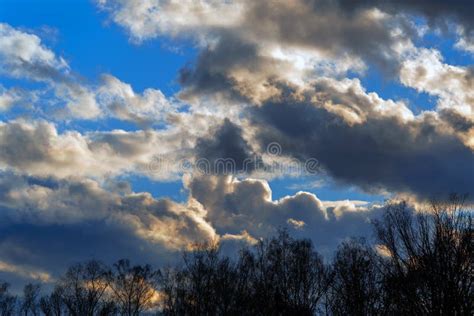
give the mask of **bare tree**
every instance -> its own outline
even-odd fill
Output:
[[[147,265],[132,265],[125,259],[118,261],[111,269],[96,260],[72,266],[58,282],[53,292],[38,301],[39,286],[28,284],[24,290],[24,299],[18,311],[23,314],[39,315],[39,310],[46,316],[70,315],[75,316],[107,316],[118,315],[136,316],[153,312],[159,302],[163,315],[313,315],[318,314],[341,315],[473,315],[474,291],[473,287],[474,271],[472,211],[464,208],[464,198],[453,195],[449,202],[435,202],[428,211],[415,211],[405,203],[389,204],[383,217],[375,223],[377,242],[375,246],[357,238],[341,243],[330,266],[326,265],[309,240],[293,238],[283,229],[274,237],[260,240],[256,245],[244,248],[232,257],[222,255],[218,244],[196,245],[193,251],[185,252],[181,263],[162,272]],[[0,316],[15,315],[16,298],[8,293],[8,283],[0,283]]]
[[[414,314],[459,315],[471,315],[473,311],[474,294],[473,283],[474,275],[473,266],[473,231],[472,210],[463,209],[465,197],[453,195],[448,202],[433,202],[429,211],[416,213],[408,207],[406,203],[391,205],[382,220],[376,223],[376,232],[379,242],[388,255],[382,262],[384,266],[386,300],[385,304],[386,308],[399,312]]]
[[[339,246],[334,258],[332,266],[332,280],[330,289],[328,292],[328,303],[332,315],[379,315],[382,311],[382,278],[379,269],[377,255],[371,247],[366,244],[364,240],[351,239],[350,241],[345,241]]]
[[[254,270],[252,278],[252,286],[255,290],[254,296],[256,300],[257,309],[259,313],[268,314],[282,313],[287,314],[312,315],[317,311],[320,303],[329,285],[328,271],[322,260],[322,258],[314,249],[311,241],[306,239],[297,240],[290,237],[287,231],[281,230],[277,236],[266,241],[261,241],[256,247],[256,254],[254,258]]]
[[[0,282],[0,316],[10,316],[14,315],[16,302],[16,297],[10,294],[9,291],[10,284],[5,282]]]
[[[39,303],[38,301],[41,287],[40,284],[35,284],[29,283],[24,286],[23,293],[23,301],[21,305],[21,314],[26,316],[31,315],[35,316],[39,315]]]
[[[153,307],[157,304],[156,300],[159,277],[160,274],[158,270],[154,270],[150,265],[139,265],[131,266],[129,260],[121,259],[114,265],[113,280],[110,285],[113,293],[113,298],[117,303],[121,315],[136,316],[144,311]]]
[[[189,253],[185,253],[183,257],[183,267],[177,267],[173,269],[166,269],[163,275],[161,285],[164,294],[163,309],[166,315],[211,315],[216,314],[221,315],[225,314],[230,315],[235,314],[235,279],[236,271],[233,264],[229,258],[220,256],[217,245],[202,244],[196,246],[195,250]]]
[[[42,312],[45,316],[62,316],[64,309],[64,305],[62,297],[62,288],[58,287],[54,287],[56,288],[49,295],[43,296],[40,300],[39,305]]]
[[[92,260],[83,264],[77,264],[69,268],[67,272],[59,282],[58,286],[61,292],[63,301],[69,314],[73,316],[92,316],[97,314],[102,307],[107,289],[110,283],[110,273],[105,265],[97,261]]]
[[[162,288],[165,295],[164,310],[166,315],[254,315],[287,314],[310,315],[315,313],[328,285],[327,274],[327,269],[319,255],[314,250],[309,240],[296,240],[291,238],[286,231],[281,231],[278,236],[267,241],[259,243],[256,247],[243,250],[236,264],[230,258],[220,255],[218,247],[202,247],[184,256],[184,266],[180,268],[170,269],[165,272]]]

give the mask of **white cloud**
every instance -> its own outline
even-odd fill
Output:
[[[97,93],[99,101],[104,109],[106,109],[111,117],[115,117],[127,121],[131,121],[140,124],[149,124],[163,122],[170,115],[176,111],[176,106],[166,98],[164,94],[159,90],[149,88],[144,90],[142,95],[136,93],[129,84],[123,82],[111,75],[103,75],[103,83],[98,89]]]
[[[299,192],[294,195],[285,197],[278,200],[273,200],[271,189],[266,181],[249,179],[239,180],[228,176],[224,177],[208,177],[196,177],[186,180],[185,184],[190,191],[191,197],[197,200],[207,211],[207,218],[219,234],[236,234],[243,231],[255,238],[263,237],[273,233],[280,227],[287,227],[296,228],[301,236],[311,238],[322,252],[332,250],[340,241],[350,236],[364,235],[371,232],[370,219],[380,211],[380,207],[372,207],[369,203],[361,201],[343,201],[325,202],[318,199],[316,195],[306,192]]]
[[[0,23],[0,71],[16,77],[30,77],[36,80],[43,80],[47,77],[53,75],[57,75],[68,71],[69,67],[63,59],[58,57],[50,50],[42,45],[40,38],[35,35],[20,31],[4,23]]]
[[[170,1],[148,0],[138,2],[132,1],[119,1],[97,0],[99,7],[110,10],[114,21],[128,29],[135,40],[140,41],[166,34],[177,35],[184,32],[193,32],[199,29],[204,29],[210,27],[218,27],[235,26],[241,21],[241,17],[244,9],[243,5],[245,1],[202,0],[203,1],[185,0],[180,1],[174,0]]]
[[[20,100],[21,100],[21,96],[15,91],[12,89],[8,89],[2,88],[4,87],[0,85],[0,112],[2,112],[6,111],[11,108],[14,104]]]
[[[438,109],[454,109],[464,116],[472,118],[474,115],[474,72],[467,67],[455,66],[443,63],[443,58],[440,52],[434,49],[428,49],[422,48],[416,50],[402,63],[400,73],[400,80],[405,85],[416,89],[421,92],[425,92],[438,97]]]
[[[90,89],[79,82],[75,75],[71,73],[69,65],[62,57],[58,57],[53,51],[43,45],[40,38],[36,35],[24,32],[14,28],[7,24],[0,24],[0,71],[3,75],[12,77],[23,78],[35,81],[43,82],[53,89],[57,98],[65,104],[67,111],[63,111],[63,115],[80,118],[87,119],[95,118],[101,114],[93,94]]]
[[[35,268],[30,266],[25,267],[25,266],[16,265],[0,260],[0,272],[11,273],[27,279],[32,279],[36,281],[45,282],[51,282],[52,278],[49,273]]]

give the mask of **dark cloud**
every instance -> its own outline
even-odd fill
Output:
[[[341,6],[350,10],[371,7],[377,7],[385,11],[393,13],[405,12],[424,16],[433,25],[440,26],[446,28],[448,23],[453,22],[461,25],[469,32],[474,31],[474,3],[469,0],[455,0],[451,1],[435,0],[399,0],[395,1],[385,0],[339,0]]]
[[[121,194],[105,190],[96,181],[81,179],[60,179],[32,177],[10,173],[0,173],[0,271],[9,278],[35,278],[34,274],[23,273],[24,267],[28,267],[26,271],[43,271],[53,278],[58,276],[72,263],[90,258],[94,258],[111,262],[127,256],[137,262],[163,264],[176,257],[177,252],[195,242],[209,241],[216,237],[213,229],[204,219],[205,213],[199,205],[190,203],[182,204],[166,199],[155,199],[148,193],[121,192]]]
[[[99,184],[91,180],[73,180],[31,177],[2,172],[0,180],[0,276],[8,281],[19,284],[33,279],[51,281],[60,276],[68,266],[76,262],[94,258],[111,263],[125,256],[138,263],[149,263],[159,266],[165,265],[177,259],[179,250],[198,242],[214,240],[221,240],[227,249],[255,242],[257,237],[263,237],[273,233],[280,227],[287,227],[300,236],[313,239],[322,253],[329,254],[340,241],[353,235],[370,236],[370,219],[379,214],[380,208],[371,206],[364,202],[352,201],[321,202],[314,194],[302,193],[273,201],[267,182],[258,180],[238,180],[224,176],[196,176],[187,180],[186,185],[190,193],[188,203],[180,204],[167,199],[154,199],[149,194],[125,192],[118,193],[104,190]]]
[[[280,1],[274,2],[257,1],[247,4],[242,22],[233,28],[219,28],[208,30],[211,38],[215,39],[212,44],[202,48],[196,61],[181,70],[179,80],[185,89],[180,94],[185,100],[194,95],[203,95],[215,93],[222,93],[236,100],[255,101],[256,86],[261,85],[263,90],[278,90],[275,82],[286,80],[292,66],[288,63],[268,54],[271,49],[287,48],[307,51],[338,63],[338,59],[348,55],[361,58],[376,65],[387,74],[394,75],[398,70],[398,54],[395,50],[396,43],[415,35],[412,26],[400,17],[377,17],[376,13],[360,10],[350,12],[330,1],[300,1],[292,2]],[[396,35],[392,34],[393,28],[400,28],[401,32]],[[317,72],[318,68],[307,70]],[[240,77],[238,73],[246,73]]]
[[[250,69],[260,68],[260,61],[257,56],[257,49],[256,45],[247,42],[229,32],[221,35],[215,47],[208,47],[200,52],[196,61],[188,65],[180,70],[179,81],[186,89],[180,93],[182,98],[186,98],[193,95],[210,94],[220,92],[227,93],[230,97],[245,101],[245,96],[240,95],[235,88],[236,84],[235,79],[228,75],[230,70],[245,65]]]
[[[465,116],[454,110],[446,109],[442,109],[444,110],[439,111],[440,116],[444,122],[445,122],[454,129],[460,132],[469,132],[470,130],[474,130],[474,118],[471,119]]]
[[[395,53],[391,45],[401,38],[392,35],[391,30],[396,27],[402,28],[404,36],[413,35],[413,31],[407,22],[400,19],[395,20],[379,17],[367,10],[374,8],[369,6],[361,10],[347,10],[343,4],[338,5],[338,1],[315,0],[290,2],[282,1],[273,2],[259,1],[252,2],[246,12],[244,30],[255,33],[255,38],[269,39],[283,45],[317,49],[330,55],[335,54],[349,53],[373,62],[388,69],[392,66]]]
[[[48,157],[47,150],[51,134],[46,123],[40,123],[38,129],[27,128],[21,123],[16,122],[10,124],[0,125],[0,145],[2,149],[0,152],[0,159],[10,166],[26,167],[33,163],[42,162],[50,162],[52,157]]]
[[[273,141],[280,142],[284,153],[299,159],[316,158],[333,177],[344,182],[357,185],[369,191],[380,189],[396,192],[412,193],[422,198],[429,198],[444,196],[450,192],[471,193],[474,186],[474,152],[462,142],[458,136],[443,129],[440,120],[433,114],[427,114],[414,120],[403,121],[398,117],[369,116],[362,124],[349,124],[339,115],[329,112],[323,105],[306,100],[302,102],[289,97],[275,102],[269,102],[252,110],[250,116],[258,132],[257,137],[262,145]]]
[[[219,161],[225,162],[223,161],[230,159],[233,163],[232,170],[227,170],[227,174],[242,171],[251,172],[254,167],[255,155],[252,151],[251,147],[243,137],[243,131],[239,126],[233,123],[229,119],[225,119],[221,126],[218,127],[215,133],[206,138],[201,138],[196,141],[196,153],[197,159],[205,159],[209,162],[209,166],[212,168],[211,171],[218,172],[220,171],[218,167]]]

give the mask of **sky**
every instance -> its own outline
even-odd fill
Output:
[[[322,254],[328,256],[341,241],[354,236],[371,237],[371,221],[383,213],[385,202],[406,200],[416,206],[455,192],[474,195],[474,5],[473,1],[383,0],[286,0],[258,1],[236,0],[70,0],[0,0],[0,278],[16,285],[31,281],[54,282],[70,264],[94,258],[110,263],[122,258],[159,265],[172,263],[197,242],[218,241],[232,248],[249,245],[283,227],[298,237],[310,238]]]

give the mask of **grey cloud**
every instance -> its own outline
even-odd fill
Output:
[[[469,0],[438,1],[426,0],[402,0],[398,1],[380,0],[359,0],[355,1],[347,0],[340,0],[341,5],[346,8],[353,9],[364,7],[370,7],[375,6],[380,8],[389,12],[407,12],[420,15],[426,17],[431,24],[447,28],[449,22],[456,22],[463,26],[468,32],[472,32],[474,29],[474,3]]]
[[[257,153],[262,153],[269,143],[276,142],[281,145],[283,155],[303,162],[310,158],[316,158],[324,170],[338,181],[347,184],[356,185],[371,193],[387,192],[410,194],[422,199],[429,199],[455,192],[474,194],[471,190],[474,186],[474,155],[472,141],[472,120],[453,109],[445,108],[435,112],[427,112],[415,116],[404,103],[381,99],[374,93],[366,93],[359,81],[346,79],[342,81],[321,78],[312,82],[307,88],[303,89],[276,81],[282,93],[258,106],[248,107],[243,110],[243,116],[247,119],[242,128],[249,129],[255,138],[246,141],[252,143]],[[222,157],[242,160],[247,150],[225,150],[230,146],[229,142],[217,140],[224,137],[216,132],[216,141],[208,141],[197,147],[201,152],[218,153]],[[235,146],[242,144],[243,138],[233,136]]]
[[[10,166],[26,167],[28,164],[38,162],[52,162],[45,151],[49,142],[50,134],[46,126],[40,125],[38,129],[32,129],[24,128],[18,123],[12,123],[10,124],[5,124],[1,127],[0,145],[2,148],[0,155],[0,159]]]
[[[165,199],[154,199],[149,193],[115,192],[107,191],[97,182],[85,179],[61,179],[33,177],[11,173],[0,173],[0,261],[13,266],[30,266],[56,277],[62,273],[69,264],[89,258],[96,258],[110,263],[124,257],[130,258],[137,262],[147,262],[157,264],[164,264],[176,259],[178,252],[194,243],[212,240],[218,237],[211,226],[204,220],[205,212],[201,206],[191,201],[184,205]],[[0,273],[10,279],[26,277],[12,270]]]
[[[191,96],[215,93],[224,93],[241,100],[259,101],[263,98],[281,93],[273,82],[289,80],[295,70],[285,57],[272,55],[272,51],[291,55],[295,51],[311,56],[313,63],[303,72],[296,75],[303,81],[308,72],[314,72],[313,77],[319,76],[318,57],[329,63],[342,64],[340,57],[350,56],[353,68],[357,63],[357,57],[371,64],[376,64],[384,71],[392,75],[398,73],[400,62],[407,58],[404,53],[412,44],[410,40],[418,36],[412,20],[412,16],[425,17],[431,25],[442,26],[453,22],[463,26],[465,34],[472,33],[473,25],[472,19],[473,3],[467,0],[451,1],[405,0],[399,1],[377,0],[343,0],[256,1],[215,1],[209,2],[151,1],[145,4],[128,1],[103,0],[99,2],[100,6],[107,8],[115,21],[128,29],[133,37],[141,40],[162,35],[193,37],[199,42],[200,55],[194,64],[182,70],[180,79],[185,88],[181,95],[189,100]]]
[[[474,40],[474,3],[469,0],[436,1],[428,0],[402,0],[398,1],[382,0],[359,0],[355,1],[349,0],[339,0],[340,5],[346,10],[353,11],[359,10],[365,8],[376,7],[391,14],[396,14],[401,13],[424,17],[431,28],[438,29],[449,35],[455,32],[460,36],[457,47],[472,52]],[[453,24],[460,27],[458,30],[453,30]]]
[[[99,1],[100,5],[107,8],[115,21],[128,29],[132,36],[140,40],[163,35],[173,36],[192,37],[199,43],[200,54],[195,63],[183,69],[180,75],[180,81],[185,88],[181,95],[188,98],[192,96],[219,92],[228,93],[234,98],[254,101],[279,93],[273,84],[273,80],[286,80],[293,72],[298,79],[304,79],[309,73],[314,72],[313,77],[325,66],[332,63],[337,68],[344,63],[343,71],[360,70],[360,59],[375,64],[388,73],[394,74],[398,68],[399,51],[396,45],[408,43],[410,38],[416,34],[409,22],[403,16],[390,16],[374,11],[372,7],[355,10],[348,10],[337,1],[318,0],[314,1],[297,0],[299,1],[235,1],[189,2],[171,1],[167,2],[151,1],[145,4],[131,1]],[[302,71],[285,57],[285,53],[291,55],[295,53],[306,55],[311,65]],[[393,31],[400,28],[400,32]]]
[[[474,130],[474,118],[469,118],[465,116],[460,114],[458,111],[450,109],[444,109],[439,112],[440,118],[455,130],[464,133]]]
[[[115,175],[130,172],[156,178],[167,179],[176,177],[174,168],[155,170],[152,174],[147,168],[155,155],[161,155],[170,161],[175,161],[183,156],[192,157],[193,146],[197,137],[203,137],[208,134],[205,128],[195,132],[193,128],[201,128],[200,124],[194,121],[194,126],[189,126],[192,122],[185,119],[178,125],[172,128],[161,130],[142,130],[131,132],[120,130],[105,132],[91,132],[83,134],[76,131],[66,131],[59,133],[54,124],[44,121],[31,121],[19,120],[0,123],[0,169],[5,170],[12,170],[33,175],[62,177],[77,176],[101,177],[105,175]]]
[[[318,49],[329,54],[340,54],[347,51],[383,66],[388,69],[393,63],[395,52],[392,51],[392,44],[398,39],[390,33],[391,28],[400,27],[408,35],[413,35],[410,26],[401,20],[392,20],[380,17],[375,17],[375,13],[369,11],[359,10],[347,11],[343,5],[338,5],[336,1],[318,0],[314,1],[301,1],[293,2],[279,1],[275,3],[271,2],[252,2],[247,10],[244,29],[248,32],[254,32],[256,38],[271,39],[285,45]],[[368,10],[374,7],[367,7]]]
[[[185,88],[180,94],[182,98],[186,99],[195,95],[218,93],[228,94],[228,96],[236,99],[242,101],[247,98],[241,95],[236,87],[237,84],[229,73],[231,69],[244,66],[257,72],[261,67],[262,61],[258,58],[257,53],[258,48],[253,44],[244,42],[242,39],[229,32],[220,38],[215,47],[208,47],[202,50],[194,63],[188,65],[180,70],[179,81]]]
[[[381,189],[396,192],[412,193],[421,198],[431,198],[445,195],[451,192],[472,193],[468,191],[474,187],[474,152],[465,144],[459,136],[443,128],[443,122],[433,114],[427,113],[404,122],[399,116],[368,116],[363,124],[349,124],[341,115],[327,110],[325,102],[311,100],[311,94],[303,100],[296,100],[290,96],[255,108],[249,114],[257,131],[256,136],[263,145],[275,141],[280,143],[284,153],[299,159],[316,158],[328,172],[337,180],[357,185],[369,191]],[[354,106],[363,107],[362,99],[354,99]],[[366,103],[366,107],[374,106]],[[341,94],[341,98],[348,97]]]
[[[234,170],[227,170],[230,172],[245,171],[242,169],[246,168],[246,171],[252,171],[253,167],[254,158],[256,154],[252,152],[252,149],[248,143],[243,137],[243,133],[241,127],[233,123],[229,119],[225,119],[221,126],[212,134],[206,138],[201,138],[196,141],[196,159],[205,159],[208,161],[212,171],[218,172],[216,164],[221,160],[231,159],[234,163]]]
[[[101,221],[115,227],[121,227],[126,231],[151,243],[162,243],[166,241],[165,246],[171,249],[185,247],[192,241],[201,239],[206,240],[214,237],[214,231],[203,219],[204,212],[199,205],[178,203],[165,199],[154,199],[149,193],[126,193],[121,195],[115,192],[106,191],[98,182],[86,179],[69,179],[55,180],[51,178],[40,180],[11,173],[1,173],[0,186],[2,199],[0,206],[3,210],[2,215],[6,222],[17,223],[26,223],[42,225],[61,224],[72,224],[93,221]]]
[[[303,192],[277,200],[272,199],[271,190],[266,181],[249,179],[239,180],[226,176],[217,176],[213,177],[195,177],[186,184],[191,196],[198,201],[208,210],[207,218],[220,234],[226,233],[235,234],[243,232],[255,238],[259,238],[275,233],[279,227],[288,227],[295,235],[312,239],[319,250],[325,254],[329,254],[340,241],[351,236],[358,236],[371,237],[371,227],[370,220],[378,215],[383,210],[379,207],[371,206],[367,203],[357,203],[353,201],[337,202],[328,203],[320,200],[314,194]],[[300,227],[295,228],[293,223],[300,222]]]
[[[7,268],[0,266],[0,276],[10,281],[30,281],[38,276],[22,274],[23,269],[40,272],[51,280],[55,279],[70,265],[76,262],[94,258],[111,263],[123,257],[127,257],[138,263],[151,263],[157,265],[165,265],[176,260],[178,251],[196,242],[220,240],[226,249],[233,249],[247,243],[254,243],[256,239],[274,233],[278,227],[287,226],[289,222],[302,224],[294,232],[302,237],[313,238],[321,252],[329,255],[339,241],[354,235],[370,232],[370,219],[379,214],[380,208],[371,206],[364,202],[348,201],[324,202],[311,193],[301,193],[275,201],[271,197],[271,191],[266,181],[250,180],[235,181],[228,177],[196,177],[187,180],[186,186],[191,195],[186,203],[177,203],[167,199],[155,199],[146,193],[119,192],[107,191],[99,183],[84,179],[63,179],[32,177],[10,173],[2,173],[0,177],[0,262],[8,263]]]
[[[304,1],[290,2],[265,2],[257,1],[249,5],[241,25],[234,28],[212,30],[211,37],[217,38],[217,42],[203,48],[195,62],[182,70],[180,74],[180,81],[184,88],[180,95],[185,99],[190,100],[191,96],[222,93],[238,101],[251,101],[256,102],[281,93],[277,81],[290,80],[291,73],[295,71],[291,62],[267,54],[273,49],[293,49],[306,51],[308,55],[315,54],[312,58],[322,58],[327,63],[343,64],[341,59],[346,55],[353,56],[350,66],[357,70],[357,57],[377,65],[385,72],[394,75],[399,69],[398,61],[400,53],[395,50],[396,43],[408,40],[413,32],[410,26],[400,18],[376,17],[376,13],[366,11],[349,14],[337,6],[313,4]],[[322,75],[316,59],[313,66],[296,75],[301,78]],[[391,30],[397,26],[403,30],[397,35],[392,35]]]

